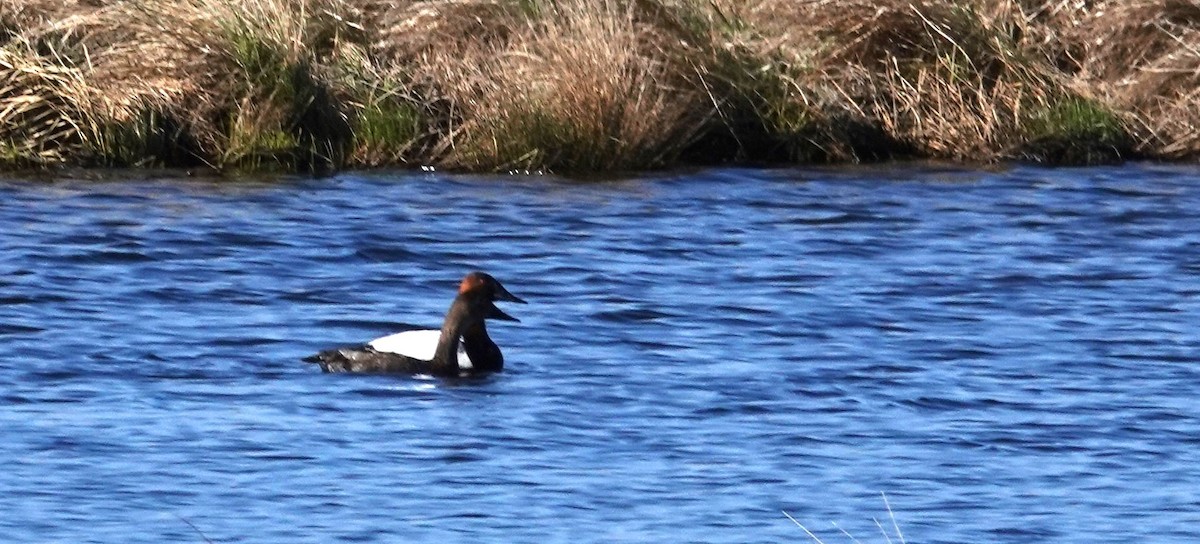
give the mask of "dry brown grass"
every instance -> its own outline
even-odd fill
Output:
[[[807,58],[808,67],[797,74],[798,86],[820,91],[826,97],[824,109],[834,108],[872,125],[902,145],[896,151],[908,150],[923,157],[956,158],[996,156],[1019,137],[1023,114],[1050,101],[1058,91],[1055,81],[1022,42],[1026,19],[1016,5],[1001,2],[972,7],[959,3],[939,1],[910,2],[906,1],[813,1],[796,4],[777,0],[760,3],[758,16],[764,17],[763,28],[783,21],[791,43],[783,44],[784,51],[818,51]]]
[[[682,8],[657,2],[567,1],[552,3],[468,0],[464,1],[414,2],[383,19],[388,22],[373,45],[375,57],[406,67],[413,84],[442,117],[441,133],[431,151],[434,162],[444,167],[478,170],[547,169],[575,170],[620,169],[668,164],[706,125],[714,108],[693,65],[700,57],[690,54],[697,46],[687,40],[690,27],[680,17]]]
[[[22,59],[0,66],[0,77],[7,77],[10,84],[0,96],[0,116],[8,129],[3,139],[10,149],[38,149],[24,157],[24,162],[50,164],[61,162],[128,165],[161,162],[188,164],[190,154],[177,149],[168,140],[181,135],[165,112],[178,104],[178,97],[193,81],[184,74],[171,75],[151,57],[145,56],[147,50],[119,5],[91,5],[70,11],[68,15],[56,20],[28,3],[24,13],[31,16],[17,34],[10,37],[3,50],[9,60]],[[34,106],[53,115],[18,114]],[[32,89],[21,82],[42,82]]]
[[[149,59],[170,77],[187,78],[192,84],[180,98],[186,108],[178,111],[206,157],[217,166],[279,162],[287,166],[313,167],[319,164],[340,165],[349,139],[344,113],[332,102],[330,84],[323,77],[322,68],[344,40],[361,40],[360,10],[341,0],[258,0],[247,2],[224,0],[151,0],[128,6],[129,20],[140,36],[135,62]]]
[[[5,39],[54,25],[70,18],[86,18],[102,7],[104,2],[79,2],[67,0],[0,0],[0,39]]]
[[[1136,129],[1140,150],[1149,155],[1176,159],[1200,156],[1200,72],[1200,2],[1193,0],[1159,0],[1127,2],[1106,2],[1087,15],[1078,27],[1077,39],[1085,44],[1085,55],[1080,76],[1082,84],[1098,90],[1115,107],[1125,112]]]
[[[445,87],[462,118],[447,153],[446,164],[471,169],[558,169],[581,170],[620,169],[664,165],[689,144],[710,119],[712,107],[684,53],[667,49],[670,39],[660,34],[665,28],[645,22],[656,15],[621,2],[578,2],[562,2],[531,20],[500,47],[479,50],[470,62],[454,64],[441,57],[431,64],[433,73],[441,66],[454,66],[458,69],[447,73]],[[674,47],[687,47],[676,40]]]
[[[377,29],[372,45],[374,54],[379,58],[385,58],[398,63],[420,63],[432,57],[463,59],[470,55],[478,54],[480,49],[503,48],[509,37],[523,30],[528,16],[515,2],[488,0],[454,0],[450,1],[412,1],[384,10],[375,5],[367,9],[373,19],[371,27]]]
[[[1128,156],[1127,127],[1134,127],[1140,153],[1173,159],[1200,156],[1200,1],[934,0],[631,0],[90,0],[84,1],[0,0],[0,156],[10,162],[103,164],[204,163],[220,168],[279,164],[289,168],[336,168],[347,165],[419,164],[471,170],[609,170],[665,166],[679,160],[870,160],[909,156],[970,160],[1017,157],[1085,162]]]
[[[0,51],[0,156],[5,162],[31,164],[57,163],[78,150],[82,143],[80,126],[82,114],[78,105],[78,89],[82,88],[78,72],[64,67],[49,67],[33,52],[4,49]]]
[[[782,116],[782,126],[814,144],[836,161],[911,155],[962,160],[998,159],[1018,157],[1046,160],[1112,160],[1129,152],[1117,134],[1124,131],[1119,120],[1087,89],[1074,84],[1070,75],[1078,48],[1055,39],[1056,31],[1079,15],[1060,3],[1003,0],[969,3],[940,0],[908,1],[766,0],[748,3],[728,2],[728,10],[746,21],[751,47],[777,59],[779,79],[787,83],[778,97],[783,105],[768,110],[767,121]]]
[[[0,95],[0,117],[4,122],[0,141],[19,163],[50,164],[66,161],[88,164],[132,164],[145,161],[147,153],[156,153],[163,150],[128,147],[127,130],[142,131],[145,141],[158,137],[149,114],[170,101],[170,86],[152,79],[152,71],[138,66],[131,70],[114,70],[112,59],[121,57],[121,51],[135,41],[112,9],[98,5],[68,12],[59,4],[57,13],[70,14],[55,20],[55,10],[30,1],[22,5],[23,10],[6,11],[25,16],[16,34],[10,36],[0,54],[6,59],[0,66],[0,76],[6,83]]]

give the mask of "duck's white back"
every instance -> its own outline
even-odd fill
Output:
[[[440,336],[440,330],[429,329],[431,330],[414,330],[397,333],[372,340],[367,344],[373,349],[380,352],[394,353],[417,359],[429,361],[433,359]],[[458,362],[461,369],[472,369],[472,364],[460,343],[458,353]]]

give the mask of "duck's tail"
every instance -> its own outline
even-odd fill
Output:
[[[352,365],[353,361],[346,348],[340,348],[321,351],[316,354],[303,358],[302,361],[307,363],[318,364],[324,372],[341,372],[352,371]]]

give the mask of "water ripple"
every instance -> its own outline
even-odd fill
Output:
[[[820,530],[834,523],[866,542],[877,535],[884,491],[909,542],[1192,542],[1200,538],[1200,413],[1193,398],[1199,387],[1200,170],[1154,165],[1057,170],[1019,167],[987,172],[888,165],[850,169],[696,171],[598,183],[531,177],[364,174],[235,183],[139,176],[120,181],[0,182],[0,365],[6,469],[0,477],[0,532],[7,542],[150,542],[209,540],[217,542],[515,541],[596,542],[772,542],[805,540],[780,510]],[[504,308],[523,321],[488,326],[505,353],[507,372],[480,380],[324,375],[298,359],[315,351],[416,326],[437,327],[463,271],[488,269],[530,304]]]

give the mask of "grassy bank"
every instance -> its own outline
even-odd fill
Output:
[[[662,167],[680,163],[869,161],[908,157],[972,161],[1017,159],[1074,164],[1133,159],[1195,160],[1200,153],[1200,4],[1190,0],[1069,2],[1028,0],[945,1],[721,0],[464,0],[442,1],[322,0],[0,0],[0,166],[206,166],[221,170],[254,169],[315,170],[375,166],[425,166],[476,171],[507,170],[597,171]]]

